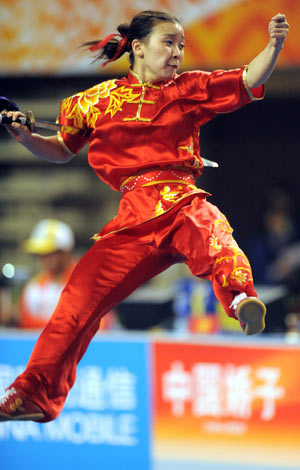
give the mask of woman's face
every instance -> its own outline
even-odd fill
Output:
[[[138,74],[143,81],[148,81],[167,80],[172,78],[180,66],[184,56],[184,47],[185,41],[183,28],[179,23],[161,22],[154,26],[151,33],[145,41],[137,41],[139,45],[135,52],[135,62],[133,70]]]

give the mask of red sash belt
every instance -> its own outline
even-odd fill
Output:
[[[194,186],[194,189],[197,189],[195,185],[195,180],[191,172],[187,169],[185,169],[174,167],[175,168],[162,169],[158,169],[148,170],[142,173],[130,177],[123,181],[120,187],[120,190],[123,196],[127,192],[140,187],[144,187],[153,185],[158,184],[170,183],[174,183],[186,185],[190,185]]]

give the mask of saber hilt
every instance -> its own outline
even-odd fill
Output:
[[[86,132],[82,129],[73,127],[73,126],[64,125],[53,122],[37,119],[34,118],[32,111],[26,111],[26,115],[18,117],[15,121],[12,120],[12,118],[7,116],[7,114],[0,114],[0,124],[7,125],[11,125],[14,121],[19,123],[28,127],[31,132],[35,132],[37,128],[38,129],[45,129],[49,131],[53,131],[55,132],[59,131],[71,134],[82,134]]]
[[[15,120],[13,121],[12,117],[9,117],[5,114],[0,113],[0,124],[5,125],[10,125],[14,122],[15,122],[19,123],[28,127],[31,132],[35,132],[36,128],[35,121],[32,111],[26,111],[26,116],[20,116]]]

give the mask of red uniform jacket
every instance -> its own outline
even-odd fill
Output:
[[[83,133],[60,133],[59,137],[63,145],[72,153],[76,153],[89,141],[89,163],[99,177],[117,191],[123,188],[131,177],[155,169],[177,167],[188,170],[190,175],[199,176],[203,170],[203,164],[200,154],[199,135],[200,127],[219,114],[232,112],[254,100],[263,98],[264,86],[250,90],[247,85],[245,77],[246,67],[233,70],[208,72],[198,71],[184,72],[167,81],[143,83],[131,69],[127,78],[109,80],[62,100],[59,123],[81,129]],[[149,185],[148,192],[130,191],[122,196],[118,216],[101,231],[101,235],[144,222],[167,211],[185,197],[200,191],[191,184],[166,186],[159,194]],[[180,179],[175,176],[162,183],[180,183]]]

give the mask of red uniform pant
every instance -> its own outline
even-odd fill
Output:
[[[135,227],[114,233],[104,237],[93,245],[76,266],[60,298],[58,305],[49,322],[39,337],[24,373],[19,376],[12,385],[23,392],[44,410],[46,422],[56,418],[62,409],[67,395],[75,380],[77,365],[99,327],[101,317],[134,291],[137,287],[177,262],[185,262],[194,275],[211,280],[215,293],[228,315],[235,316],[230,307],[233,298],[239,291],[256,296],[249,262],[232,237],[232,231],[224,215],[203,197],[196,196],[178,210]]]

